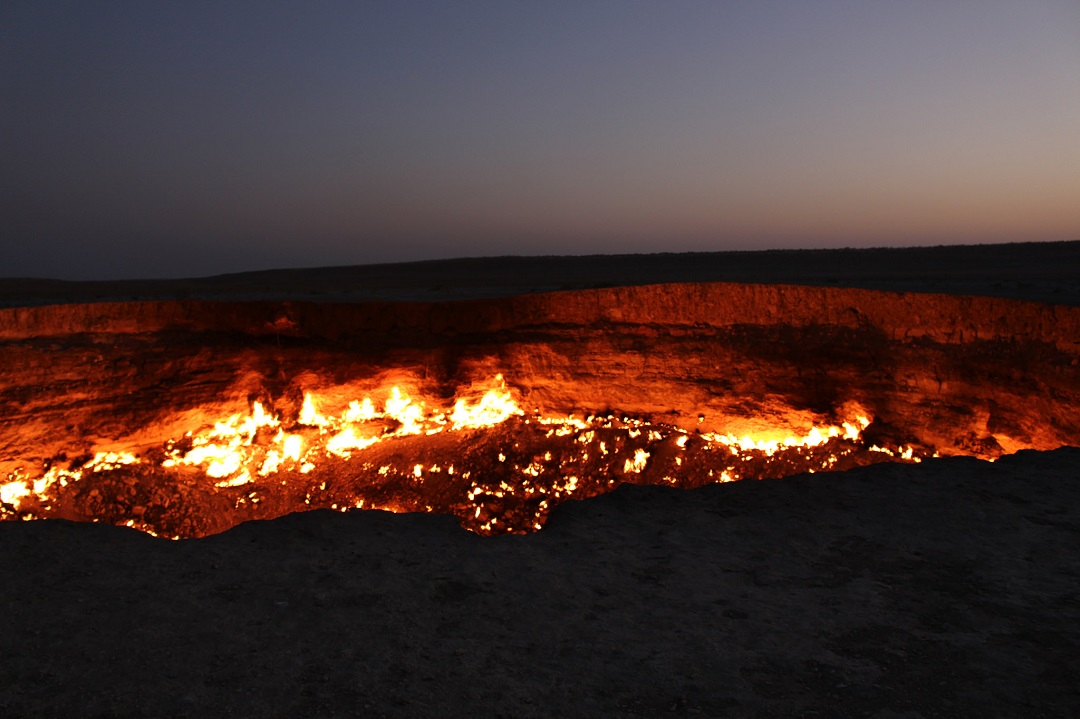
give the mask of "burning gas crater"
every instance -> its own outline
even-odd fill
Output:
[[[773,478],[801,472],[829,471],[882,461],[922,461],[914,448],[867,445],[861,435],[872,419],[859,412],[835,425],[813,426],[802,436],[743,436],[686,430],[616,415],[547,417],[524,412],[500,374],[477,399],[461,398],[446,410],[408,396],[395,386],[377,397],[351,401],[339,414],[323,414],[324,400],[307,392],[298,416],[286,419],[256,400],[247,414],[235,414],[140,453],[125,451],[96,452],[89,460],[65,464],[59,457],[35,477],[20,467],[0,487],[0,511],[6,519],[62,518],[123,524],[161,537],[182,538],[214,533],[246,520],[271,518],[307,508],[352,509],[453,513],[466,528],[481,534],[522,533],[540,529],[552,507],[566,499],[596,496],[624,482],[692,487],[750,477]]]
[[[1014,451],[1080,445],[1080,309],[994,299],[783,286],[691,284],[605,289],[444,303],[232,303],[170,302],[64,305],[0,310],[0,519],[58,518],[125,525],[168,538],[209,536],[241,523],[315,508],[449,513],[480,535],[535,531],[559,502],[596,496],[626,482],[691,488],[718,482],[844,469],[882,461],[917,461],[939,454],[994,458]]]

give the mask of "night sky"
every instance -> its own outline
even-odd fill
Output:
[[[508,254],[566,254],[925,244],[1080,239],[1080,3],[1076,0],[862,0],[523,2],[203,2],[3,0],[0,14],[0,275],[92,279],[195,276],[247,270]]]

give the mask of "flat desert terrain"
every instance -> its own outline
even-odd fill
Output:
[[[123,528],[58,521],[0,523],[0,715],[76,717],[610,717],[1071,717],[1080,715],[1080,447],[1020,453],[990,463],[962,457],[682,490],[624,485],[609,495],[558,505],[544,530],[528,536],[481,537],[466,532],[449,516],[317,511],[246,524],[205,539],[169,542]],[[569,258],[512,258],[267,272],[184,281],[81,283],[0,279],[3,306],[137,299],[437,300],[674,281],[747,281],[994,296],[1080,306],[1080,242],[1035,245]]]
[[[192,279],[147,281],[75,282],[26,278],[0,280],[0,307],[56,303],[171,299],[235,300],[380,301],[443,301],[579,289],[679,282],[741,282],[865,288],[877,290],[994,296],[1076,306],[1080,304],[1080,241],[1073,242],[897,248],[622,255],[472,258],[364,266],[274,270]]]

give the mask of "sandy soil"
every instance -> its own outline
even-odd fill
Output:
[[[209,539],[170,543],[116,527],[55,522],[0,523],[0,716],[179,717],[232,716],[402,716],[583,717],[613,716],[1068,717],[1080,715],[1080,448],[1020,454],[992,464],[964,458],[871,467],[845,473],[718,485],[691,492],[626,486],[602,498],[559,506],[545,531],[525,537],[480,538],[462,531],[451,517],[319,512],[248,524]],[[977,252],[959,253],[948,270],[918,254],[893,255],[892,277],[856,277],[859,268],[832,255],[816,280],[892,289],[874,283],[901,282],[928,290],[997,294],[1078,304],[1077,242],[1010,252],[981,268]],[[54,302],[65,297],[57,285],[0,282],[7,304]],[[234,281],[233,295],[250,298],[259,290],[302,297],[305,280],[291,289],[279,274],[270,287]],[[744,280],[780,279],[771,252],[746,269]],[[609,281],[581,266],[579,283]],[[96,289],[79,284],[66,296],[77,301]],[[355,272],[337,285],[348,299]],[[787,258],[789,270],[815,265]],[[143,293],[168,293],[157,284]]]

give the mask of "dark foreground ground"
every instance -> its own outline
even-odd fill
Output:
[[[318,512],[241,526],[214,538],[173,543],[110,526],[46,522],[1,524],[0,715],[109,717],[322,716],[600,717],[604,716],[1057,717],[1080,716],[1080,449],[1021,454],[991,464],[965,458],[867,468],[840,474],[718,485],[691,491],[626,486],[606,497],[559,506],[546,529],[534,536],[483,538],[462,532],[448,516]]]

